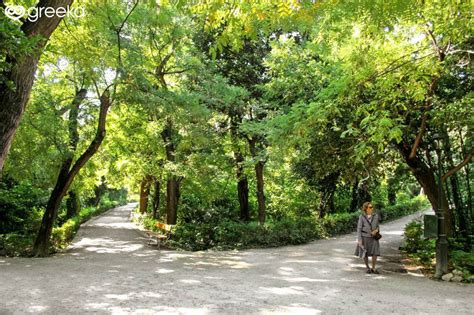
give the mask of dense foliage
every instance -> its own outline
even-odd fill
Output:
[[[30,186],[27,195],[20,195],[18,194],[10,199],[12,203],[8,204],[5,199],[0,199],[5,205],[0,215],[8,214],[8,217],[2,218],[3,225],[0,234],[0,255],[20,256],[30,255],[41,220],[42,212],[42,205],[38,203],[39,199],[29,200],[22,196],[32,196]],[[120,197],[115,197],[113,200],[109,199],[113,193],[102,197],[98,205],[85,207],[81,208],[79,213],[67,219],[67,210],[65,206],[61,210],[57,225],[53,230],[52,234],[50,251],[53,252],[66,247],[75,235],[81,224],[87,221],[92,217],[100,214],[116,206],[125,204],[127,200],[126,194],[122,193]],[[0,189],[0,198],[4,198],[12,193],[16,193],[28,187],[18,187],[13,190],[8,190]],[[7,224],[17,224],[13,226],[4,226]],[[36,192],[45,195],[45,191]]]
[[[428,273],[433,273],[435,266],[435,240],[426,238],[424,236],[424,228],[422,220],[414,220],[405,226],[404,236],[405,240],[401,248],[406,254],[416,262],[422,265]],[[463,281],[470,282],[474,282],[474,252],[468,252],[464,251],[464,242],[466,241],[461,242],[457,239],[452,238],[450,240],[450,245],[453,249],[450,255],[450,268],[459,271],[462,275]]]
[[[256,223],[245,223],[231,217],[226,216],[224,212],[217,209],[211,209],[199,216],[194,216],[194,220],[180,224],[173,229],[172,238],[166,245],[177,248],[194,251],[212,249],[256,248],[263,247],[271,247],[300,244],[334,235],[353,232],[356,228],[360,212],[329,214],[320,220],[314,214],[302,217],[287,217],[276,219],[271,217],[263,226]],[[427,205],[426,199],[422,197],[417,197],[392,206],[388,206],[377,211],[384,221],[401,217],[425,209]],[[139,215],[137,220],[146,230],[156,230],[156,220],[149,217]]]
[[[90,13],[78,18],[66,17],[52,30],[46,46],[39,36],[28,36],[25,19],[11,20],[5,14],[3,0],[0,15],[0,98],[3,103],[0,112],[0,232],[4,243],[15,235],[27,238],[35,256],[47,256],[51,244],[59,248],[71,238],[80,223],[89,216],[89,208],[103,208],[110,201],[124,202],[126,191],[138,202],[145,226],[159,220],[176,225],[174,245],[185,249],[238,248],[298,244],[329,235],[353,231],[362,202],[373,201],[385,221],[419,210],[422,201],[412,199],[422,191],[434,209],[445,216],[448,235],[462,244],[463,251],[470,252],[474,229],[472,207],[472,154],[474,117],[469,104],[473,104],[472,55],[473,31],[470,2],[462,1],[318,1],[108,1],[78,0],[73,3]],[[39,64],[36,73],[22,63],[34,64]],[[34,1],[17,1],[19,5],[32,6]],[[22,87],[22,82],[35,82],[33,87]],[[438,184],[442,184],[445,192],[439,195]],[[12,131],[15,135],[10,148]]]

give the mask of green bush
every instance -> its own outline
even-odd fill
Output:
[[[1,182],[0,185],[0,234],[17,233],[27,234],[38,229],[41,221],[41,212],[44,208],[48,199],[48,192],[44,190],[36,188],[28,183],[17,184],[10,182],[9,183]]]
[[[315,217],[308,217],[297,220],[285,219],[276,222],[270,221],[262,226],[255,222],[247,223],[226,219],[215,225],[208,223],[196,223],[182,224],[177,226],[173,234],[172,240],[169,242],[172,246],[187,250],[205,250],[210,248],[221,249],[250,248],[269,247],[300,244],[305,243],[323,236],[322,228],[317,223]]]
[[[355,212],[353,213],[338,213],[326,215],[322,220],[322,224],[325,230],[328,235],[334,235],[350,233],[356,230],[357,226],[358,218],[361,212]],[[410,200],[407,200],[391,206],[386,206],[378,211],[383,221],[396,219],[419,211],[428,206],[426,198],[422,197],[417,197]]]
[[[419,196],[411,199],[401,200],[396,204],[394,205],[387,206],[380,210],[379,213],[383,221],[387,221],[395,219],[414,213],[430,206],[426,198],[422,196]]]
[[[212,248],[219,249],[250,248],[268,247],[300,244],[332,235],[348,233],[355,231],[360,213],[339,213],[326,215],[324,219],[320,220],[312,216],[294,217],[289,215],[278,220],[270,219],[262,226],[255,222],[246,223],[239,221],[228,211],[219,207],[212,207],[206,211],[198,209],[198,204],[194,204],[193,216],[187,215],[180,216],[182,220],[176,227],[169,245],[186,250],[204,250]],[[418,211],[427,205],[423,198],[416,198],[397,205],[382,209],[386,218],[393,219]],[[146,229],[153,229],[157,221],[141,215],[139,219]],[[187,205],[191,206],[191,200],[188,200]]]
[[[407,253],[416,253],[418,249],[423,246],[423,225],[420,221],[416,220],[406,224],[404,232],[405,242],[406,242],[403,248]]]
[[[44,190],[37,188],[28,183],[23,183],[19,184],[5,177],[0,184],[0,255],[17,256],[22,256],[27,254],[32,248],[37,231],[41,223],[42,216],[48,197],[48,192]]]
[[[339,234],[350,233],[354,231],[357,227],[358,219],[360,213],[338,213],[334,214],[330,214],[325,216],[322,221],[323,226],[325,231],[330,235],[335,235]]]
[[[66,247],[70,240],[72,240],[76,233],[80,225],[81,221],[81,216],[75,216],[67,221],[59,227],[54,227],[52,233],[51,241],[51,245],[56,248],[62,248]]]
[[[0,235],[0,256],[9,256],[13,257],[18,256],[26,256],[31,250],[33,246],[34,242],[34,236],[36,236],[32,234],[28,235],[28,234],[13,233],[6,234]]]
[[[406,225],[404,233],[405,240],[405,244],[400,248],[404,251],[412,258],[429,268],[431,268],[435,257],[435,240],[423,239],[423,225],[420,221],[416,220]]]
[[[460,250],[456,250],[451,252],[451,262],[454,268],[460,270],[464,271],[466,273],[474,274],[474,252],[465,252]]]
[[[42,218],[50,193],[49,191],[38,188],[26,182],[18,183],[6,176],[0,183],[0,255],[16,256],[21,255],[26,255],[32,248],[38,231],[41,224]],[[101,199],[97,207],[82,208],[77,216],[67,219],[66,210],[63,203],[59,209],[57,219],[53,228],[51,240],[53,247],[60,248],[65,247],[73,238],[81,223],[85,222],[93,216],[100,214],[109,209],[126,203],[126,190],[119,190],[110,192]],[[118,198],[113,200],[109,198]]]
[[[423,234],[423,225],[421,221],[416,220],[407,224],[404,231],[405,243],[400,249],[408,254],[408,256],[429,269],[433,269],[434,265],[436,248],[435,247],[435,240],[424,239]],[[450,252],[450,266],[454,269],[459,270],[463,272],[465,281],[472,281],[472,275],[474,272],[474,252],[466,252],[459,249],[455,249]],[[451,239],[449,241],[450,248],[462,248],[462,241]]]

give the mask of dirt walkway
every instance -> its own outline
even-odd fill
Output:
[[[474,286],[432,281],[414,273],[402,273],[397,249],[401,239],[402,230],[409,217],[383,225],[381,245],[383,257],[380,262],[381,275],[365,275],[362,261],[354,257],[355,233],[327,240],[319,240],[306,245],[266,249],[218,252],[182,252],[158,250],[146,246],[143,237],[127,219],[133,204],[113,209],[100,217],[92,220],[81,228],[69,252],[44,259],[0,258],[0,314],[46,313],[51,314],[82,314],[86,313],[109,314],[317,314],[446,314],[452,312],[458,314],[472,314]]]

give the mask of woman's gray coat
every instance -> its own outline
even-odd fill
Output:
[[[360,215],[359,218],[357,228],[357,235],[358,241],[362,241],[362,237],[372,237],[371,231],[375,230],[375,229],[379,228],[379,216],[378,214],[373,214],[369,220],[366,215]]]
[[[379,217],[377,214],[373,214],[369,220],[366,215],[360,215],[359,218],[357,230],[358,244],[356,247],[355,255],[360,257],[375,256],[380,256],[380,248],[379,241],[372,237],[371,231],[375,230],[379,228]],[[361,247],[358,245],[362,243]]]

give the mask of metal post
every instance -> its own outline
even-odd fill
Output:
[[[444,199],[444,195],[442,179],[442,154],[441,145],[438,141],[442,140],[442,136],[436,135],[433,137],[436,143],[436,150],[438,158],[438,207],[437,211],[438,221],[438,235],[436,243],[436,270],[435,277],[439,279],[445,274],[447,273],[448,257],[448,245],[446,233],[445,229],[444,206],[443,207]]]

